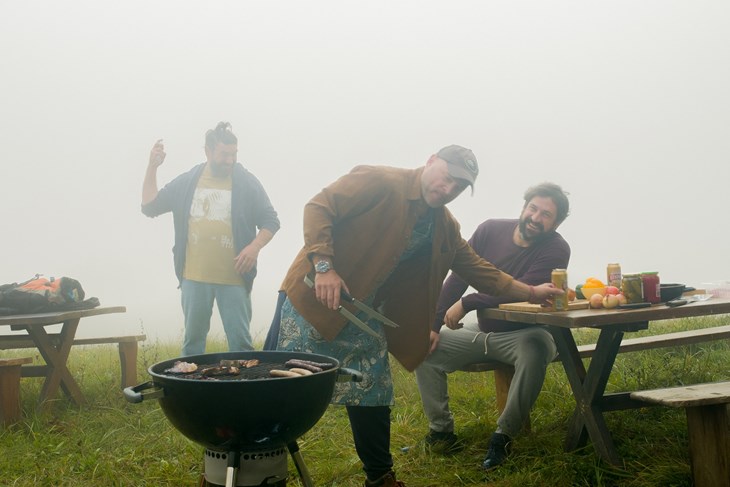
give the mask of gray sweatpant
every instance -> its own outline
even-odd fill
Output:
[[[454,419],[449,407],[447,375],[465,365],[481,361],[494,360],[515,366],[515,372],[509,391],[505,409],[497,422],[499,432],[515,437],[519,432],[538,396],[543,384],[547,365],[557,357],[557,350],[551,334],[545,329],[535,326],[514,331],[486,333],[480,331],[476,323],[472,323],[459,330],[452,330],[444,326],[440,332],[440,340],[436,350],[416,369],[416,376],[425,412],[432,430],[442,432],[454,431]]]

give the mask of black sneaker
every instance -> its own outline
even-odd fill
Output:
[[[457,436],[452,432],[438,432],[430,429],[425,438],[425,442],[428,447],[436,451],[440,451],[444,453],[452,453],[458,451],[464,447]]]
[[[482,467],[485,470],[490,470],[502,464],[508,456],[511,449],[511,438],[507,435],[499,433],[493,433],[491,437],[487,453],[485,459],[483,460]]]

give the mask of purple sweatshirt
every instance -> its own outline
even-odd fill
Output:
[[[570,256],[570,247],[558,232],[552,232],[543,239],[526,248],[518,246],[513,242],[513,233],[518,223],[518,219],[490,219],[480,224],[468,242],[476,253],[516,279],[526,284],[537,285],[551,281],[551,271],[556,268],[567,268]],[[469,286],[462,278],[452,272],[445,281],[439,297],[436,318],[431,329],[438,332],[443,324],[445,313],[458,299],[462,299],[462,304],[466,312],[487,308],[497,307],[499,304],[515,300],[508,298],[498,298],[484,293],[473,293],[463,296]],[[479,317],[479,328],[485,332],[514,330],[528,326],[498,320],[486,319]]]

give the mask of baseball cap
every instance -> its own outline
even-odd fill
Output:
[[[455,178],[466,180],[472,188],[472,189],[479,171],[477,161],[475,155],[471,150],[458,145],[450,145],[439,150],[436,156],[447,162],[447,167],[450,175]]]

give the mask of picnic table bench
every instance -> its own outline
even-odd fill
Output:
[[[651,404],[685,408],[687,420],[690,458],[694,485],[698,487],[718,487],[727,486],[730,481],[730,423],[728,419],[728,405],[730,401],[730,381],[632,392],[631,398]]]
[[[662,334],[622,340],[619,349],[619,353],[689,345],[726,339],[730,339],[730,325],[720,326]],[[509,389],[514,372],[514,368],[510,365],[495,361],[485,361],[468,365],[458,370],[466,372],[479,372],[494,371],[496,404],[500,414],[504,409]],[[581,358],[591,358],[596,350],[596,343],[578,346],[578,351]],[[530,427],[529,419],[524,426],[528,431]],[[554,362],[560,362],[560,356],[554,358]]]
[[[618,453],[604,415],[609,412],[644,407],[646,403],[631,398],[629,391],[606,393],[606,387],[625,334],[649,329],[651,323],[663,320],[716,315],[730,314],[730,298],[714,297],[708,300],[689,301],[685,305],[676,307],[659,304],[639,309],[577,309],[554,312],[545,311],[541,309],[528,311],[491,308],[482,310],[486,318],[543,326],[552,334],[576,404],[573,414],[567,425],[564,447],[566,451],[573,451],[583,446],[590,439],[597,454],[604,460],[614,465],[620,465],[622,461]],[[588,364],[584,363],[572,332],[577,328],[596,329],[600,332]],[[680,341],[693,340],[680,334]],[[646,342],[640,346],[650,346]]]
[[[137,368],[138,342],[146,341],[146,335],[128,335],[124,336],[97,337],[89,338],[75,338],[72,342],[74,346],[81,345],[108,344],[117,344],[119,353],[121,373],[121,389],[135,385],[137,382]],[[34,342],[25,335],[8,336],[0,337],[0,350],[16,349],[35,348]],[[57,347],[60,343],[60,334],[54,333],[48,335],[52,344]]]

